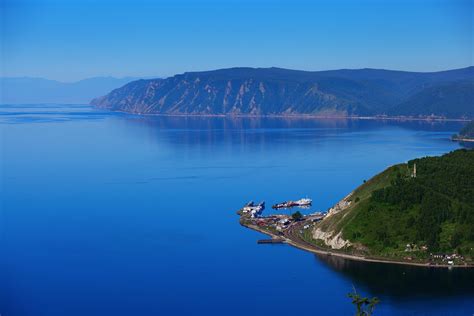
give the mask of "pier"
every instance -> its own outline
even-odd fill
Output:
[[[284,239],[280,238],[274,238],[270,239],[265,239],[257,240],[257,244],[279,244],[284,243]]]

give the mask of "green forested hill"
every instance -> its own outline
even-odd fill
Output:
[[[406,245],[412,244],[410,255],[420,258],[427,257],[431,253],[449,253],[456,252],[473,259],[474,252],[474,150],[458,150],[440,157],[429,157],[410,161],[406,164],[402,164],[391,167],[366,183],[356,190],[351,198],[352,202],[351,207],[330,219],[332,228],[341,231],[344,239],[348,239],[356,248],[370,254],[392,257],[407,256]],[[416,163],[416,177],[413,177],[413,168]]]

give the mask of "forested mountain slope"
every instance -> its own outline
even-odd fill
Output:
[[[190,72],[164,79],[140,80],[132,82],[101,97],[94,99],[91,103],[98,107],[141,114],[208,115],[289,115],[350,116],[397,115],[423,117],[432,115],[451,118],[474,117],[473,91],[474,67],[440,72],[423,73],[370,69],[322,71],[316,72],[292,70],[277,68],[235,68],[201,72]]]

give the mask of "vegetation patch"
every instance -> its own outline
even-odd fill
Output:
[[[474,257],[474,151],[462,150],[455,151],[440,157],[428,157],[410,161],[406,164],[394,165],[368,181],[355,190],[351,197],[352,204],[344,211],[328,218],[326,223],[321,224],[335,232],[342,231],[343,237],[355,245],[361,245],[368,251],[369,255],[418,261],[432,258],[437,254],[456,254],[464,256],[466,261],[471,261]]]

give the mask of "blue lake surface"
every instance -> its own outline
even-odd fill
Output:
[[[263,236],[239,225],[236,210],[250,200],[265,200],[268,204],[307,196],[313,198],[315,204],[308,212],[327,209],[367,179],[393,164],[428,155],[438,155],[459,148],[459,144],[449,141],[450,136],[461,128],[462,123],[396,122],[349,120],[189,118],[179,117],[144,117],[100,111],[84,105],[2,105],[0,109],[1,154],[0,211],[0,315],[5,316],[132,315],[352,315],[353,307],[346,295],[355,287],[361,292],[382,299],[374,315],[472,315],[474,311],[474,271],[465,269],[441,270],[356,262],[330,257],[321,257],[284,245],[257,245],[255,241]]]

